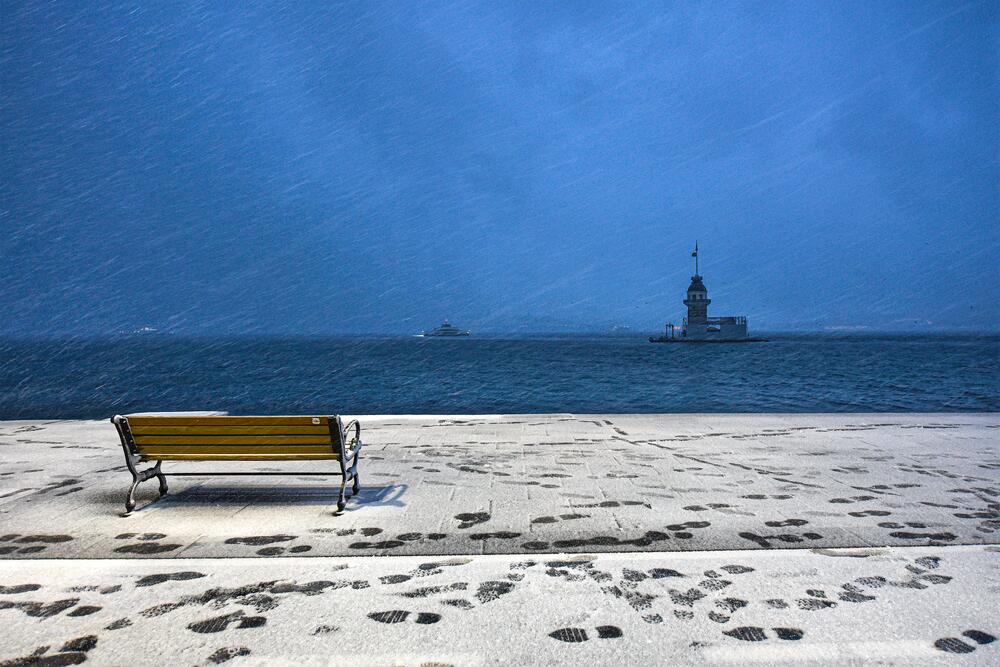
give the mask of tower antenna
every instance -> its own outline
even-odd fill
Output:
[[[693,253],[692,254],[696,261],[696,267],[695,276],[699,275],[699,268],[698,264],[699,260],[699,252],[698,243],[696,239],[696,245]]]

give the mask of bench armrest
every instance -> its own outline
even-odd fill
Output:
[[[356,458],[357,454],[360,450],[362,445],[361,440],[361,426],[358,420],[352,420],[344,426],[342,435],[345,445],[348,450],[346,454],[348,458]],[[348,441],[348,433],[353,427],[354,433],[352,438]]]

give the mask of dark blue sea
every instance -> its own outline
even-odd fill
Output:
[[[221,410],[236,414],[340,413],[351,414],[423,413],[666,412],[739,412],[1000,411],[1000,335],[770,335],[770,342],[714,345],[652,344],[643,336],[564,336],[508,338],[424,339],[409,337],[253,338],[192,338],[152,334],[102,339],[0,340],[0,419],[104,418],[114,414],[142,411]]]

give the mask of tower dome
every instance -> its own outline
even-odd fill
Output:
[[[707,299],[707,289],[703,281],[702,275],[694,275],[691,279],[691,283],[687,289],[688,298],[696,297],[704,299]]]

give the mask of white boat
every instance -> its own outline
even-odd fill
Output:
[[[461,330],[455,327],[446,320],[442,325],[430,331],[424,331],[419,335],[423,337],[459,337],[470,336],[472,332],[465,330]]]

